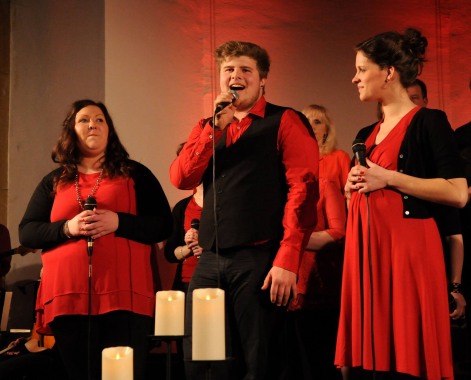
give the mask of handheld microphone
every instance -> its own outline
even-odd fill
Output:
[[[366,159],[366,147],[365,142],[361,139],[355,139],[352,144],[352,150],[355,156],[355,157],[359,164],[366,167],[367,166]]]
[[[84,203],[84,210],[88,210],[92,211],[97,207],[97,203],[95,198],[91,196],[89,196]],[[93,251],[93,245],[94,241],[93,241],[92,237],[88,236],[87,239],[87,250],[90,257]]]
[[[361,139],[355,139],[352,144],[352,150],[354,154],[356,159],[360,165],[367,167],[366,158],[366,146],[365,142]],[[370,193],[364,193],[367,198],[369,194]]]
[[[223,110],[226,107],[231,104],[239,98],[237,91],[231,89],[229,92],[232,96],[232,100],[229,102],[225,101],[217,104],[214,114],[216,114]]]
[[[199,230],[199,226],[200,222],[199,219],[192,219],[190,224],[191,228],[196,229],[194,230]]]

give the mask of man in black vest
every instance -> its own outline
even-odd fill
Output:
[[[273,361],[274,349],[281,346],[279,337],[284,331],[279,323],[289,299],[296,296],[296,281],[301,255],[316,223],[316,205],[318,198],[318,145],[307,120],[297,111],[267,103],[264,96],[270,64],[269,56],[263,48],[248,42],[228,41],[216,49],[216,60],[219,67],[221,92],[214,101],[216,111],[213,118],[203,119],[193,128],[184,147],[170,169],[171,182],[179,189],[193,189],[203,181],[205,192],[199,232],[199,244],[204,250],[190,283],[186,304],[185,333],[191,335],[192,291],[199,288],[222,288],[225,292],[227,332],[226,349],[227,356],[232,359],[219,363],[216,378],[271,379],[282,377],[282,368],[273,364],[281,364],[286,357],[279,356]],[[204,378],[207,374],[192,360],[190,336],[183,341],[187,375],[190,379]]]
[[[463,292],[469,301],[471,294],[471,207],[471,203],[470,200],[464,208],[459,210],[463,231],[464,257],[465,257],[463,269]],[[461,156],[464,161],[466,172],[466,176],[468,184],[468,194],[471,194],[471,121],[455,129],[455,136]],[[459,369],[466,371],[471,371],[471,320],[468,312],[466,316],[467,324],[465,331],[461,333],[461,338],[465,341],[462,345],[464,351],[460,356],[454,353],[455,363],[458,362]],[[468,86],[471,91],[471,79]]]

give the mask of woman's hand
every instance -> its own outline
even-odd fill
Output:
[[[69,230],[74,235],[73,231],[70,228],[70,224],[74,219],[78,219],[77,223],[80,235],[86,236],[95,239],[114,232],[118,229],[119,223],[119,218],[116,212],[108,210],[96,209],[92,211],[85,211],[79,214],[71,220],[69,222]]]
[[[347,179],[347,183],[345,187],[345,193],[353,191],[357,191],[360,193],[368,193],[387,187],[390,180],[395,171],[386,169],[374,163],[366,158],[368,167],[357,165],[351,169]]]
[[[186,232],[184,240],[187,245],[189,249],[190,248],[193,253],[193,255],[199,258],[204,250],[198,245],[199,232],[196,228],[191,228]]]
[[[452,292],[450,293],[454,299],[456,303],[456,307],[454,311],[450,313],[450,317],[455,320],[463,318],[465,314],[466,301],[464,297],[461,293]]]
[[[202,255],[203,251],[202,246],[201,248],[198,244],[198,241],[194,241],[194,242],[188,244],[188,246],[191,250],[194,256],[198,258]]]
[[[347,200],[350,200],[351,195],[354,191],[358,191],[365,185],[364,181],[365,179],[365,175],[367,168],[361,165],[357,165],[352,167],[347,177],[347,181],[344,189]]]

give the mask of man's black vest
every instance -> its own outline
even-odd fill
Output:
[[[277,146],[278,134],[281,117],[286,108],[267,103],[264,118],[255,118],[249,127],[235,143],[226,148],[226,134],[219,140],[215,148],[216,165],[215,174],[216,204],[214,208],[213,167],[212,158],[203,177],[204,191],[204,203],[201,218],[199,237],[199,244],[205,249],[214,248],[216,227],[214,209],[217,215],[219,248],[229,248],[267,240],[280,241],[283,233],[282,220],[287,197],[287,186],[285,172]]]

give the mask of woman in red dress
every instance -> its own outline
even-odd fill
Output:
[[[168,201],[158,180],[146,166],[131,159],[120,141],[112,120],[104,104],[86,99],[74,102],[63,124],[60,137],[52,153],[52,159],[59,166],[43,178],[34,191],[19,227],[20,242],[26,246],[42,250],[43,275],[38,292],[36,306],[38,332],[52,334],[71,380],[101,379],[101,352],[105,347],[128,346],[133,347],[134,379],[145,379],[145,368],[148,350],[148,337],[152,331],[155,306],[155,292],[151,267],[151,255],[152,245],[165,239],[171,234],[172,218]],[[92,196],[96,201],[94,206],[86,207]]]
[[[345,379],[361,379],[364,371],[373,371],[377,379],[397,379],[416,378],[434,380],[453,379],[453,373],[446,277],[441,239],[435,220],[437,204],[463,208],[467,200],[467,187],[450,126],[443,111],[417,107],[408,97],[406,87],[421,73],[427,41],[416,29],[409,29],[403,34],[392,32],[382,33],[359,44],[356,48],[356,74],[352,81],[358,88],[360,100],[380,102],[384,113],[382,121],[361,130],[357,136],[366,143],[366,161],[353,167],[350,171],[345,189],[349,202],[342,288],[341,310],[336,351],[335,364],[342,369]],[[460,285],[453,283],[453,290],[460,291]]]
[[[313,104],[306,107],[302,112],[307,117],[317,139],[319,147],[319,177],[333,181],[338,187],[343,194],[346,181],[350,166],[351,160],[349,154],[342,150],[337,148],[336,129],[327,109],[321,105]]]

